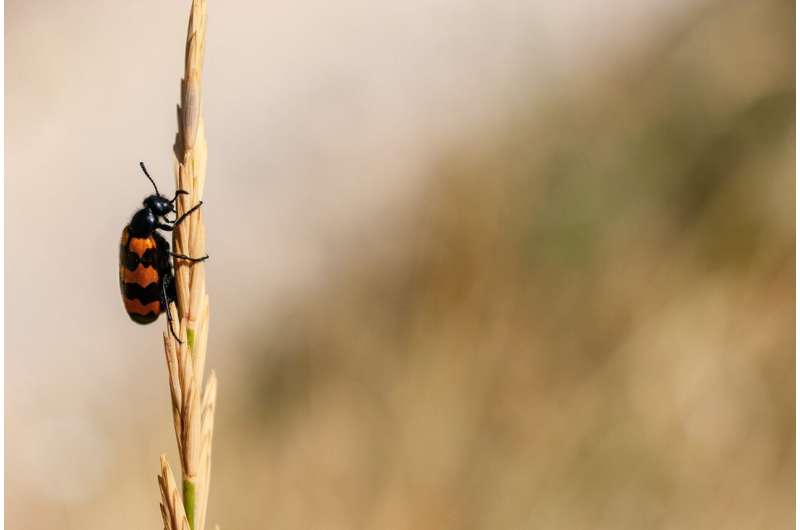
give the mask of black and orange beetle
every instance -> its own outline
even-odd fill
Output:
[[[167,309],[170,303],[176,299],[176,290],[171,257],[182,259],[195,263],[207,260],[208,256],[196,258],[171,252],[169,244],[156,230],[172,231],[189,215],[202,205],[202,200],[178,218],[176,212],[175,203],[179,195],[188,193],[183,190],[177,190],[174,197],[170,200],[160,195],[156,185],[145,167],[144,163],[140,162],[141,168],[155,189],[155,195],[147,196],[143,202],[143,208],[137,211],[122,232],[119,255],[119,277],[121,293],[126,311],[132,320],[140,324],[147,324],[155,321],[162,312],[166,312],[171,332],[176,340],[180,341],[174,329],[171,315]],[[176,218],[173,222],[166,218],[168,213],[176,213]]]

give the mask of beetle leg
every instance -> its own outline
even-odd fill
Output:
[[[171,211],[176,213],[176,221],[171,221],[167,218],[166,214],[163,216],[166,221],[170,223],[175,223],[177,220],[177,213],[175,207],[175,203],[180,195],[189,195],[189,192],[181,189],[177,189],[173,198],[173,199],[168,202],[171,206]]]
[[[185,260],[193,262],[202,262],[210,258],[209,257],[208,255],[200,258],[194,258],[186,255],[174,253],[170,252],[170,255],[174,258],[182,259]]]
[[[175,222],[170,220],[169,220],[167,216],[167,214],[163,214],[165,215],[161,216],[164,220],[166,222],[171,224]]]
[[[157,228],[162,230],[171,231],[183,221],[189,215],[202,206],[203,201],[200,202],[187,211],[173,222],[167,221],[171,223],[172,226],[166,225],[162,223],[157,223]]]
[[[177,199],[179,195],[189,195],[189,192],[186,191],[181,189],[177,189],[179,190],[176,190],[174,198],[170,201],[168,202],[173,203],[177,200]]]
[[[168,325],[173,336],[179,345],[183,343],[175,332],[174,323],[169,306],[169,299],[167,295],[166,284],[168,279],[166,274],[162,280],[162,303],[164,304],[167,315]]]
[[[179,224],[189,215],[202,206],[203,202],[204,201],[199,201],[196,205],[191,208],[182,215],[176,219],[176,220],[173,224],[173,226],[177,226]]]

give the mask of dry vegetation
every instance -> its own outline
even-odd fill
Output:
[[[165,530],[204,530],[210,479],[211,452],[217,382],[213,371],[204,388],[203,383],[208,337],[209,301],[205,285],[205,267],[202,262],[194,263],[176,258],[177,309],[174,305],[171,310],[180,324],[180,344],[169,330],[163,332],[173,418],[182,474],[182,486],[179,490],[165,455],[161,456],[161,470],[158,480],[161,493],[161,511]],[[177,210],[179,216],[202,201],[207,162],[207,148],[201,110],[201,77],[206,31],[206,0],[193,0],[187,36],[185,75],[181,85],[182,102],[178,110],[179,130],[175,144],[176,166],[176,187],[188,193],[180,197]],[[188,217],[173,233],[173,247],[175,252],[184,256],[201,257],[206,255],[205,232],[202,208]]]

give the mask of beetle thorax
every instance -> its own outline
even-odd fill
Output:
[[[131,236],[136,237],[148,237],[155,231],[158,221],[156,214],[150,208],[146,207],[135,213],[129,225],[129,231]]]

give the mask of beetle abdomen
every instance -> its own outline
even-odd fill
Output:
[[[120,288],[125,308],[131,319],[140,324],[145,324],[155,321],[162,310],[162,294],[161,275],[158,268],[158,248],[154,237],[150,236],[144,238],[130,237],[127,227],[123,231],[120,243],[120,257],[119,261],[120,281]]]

